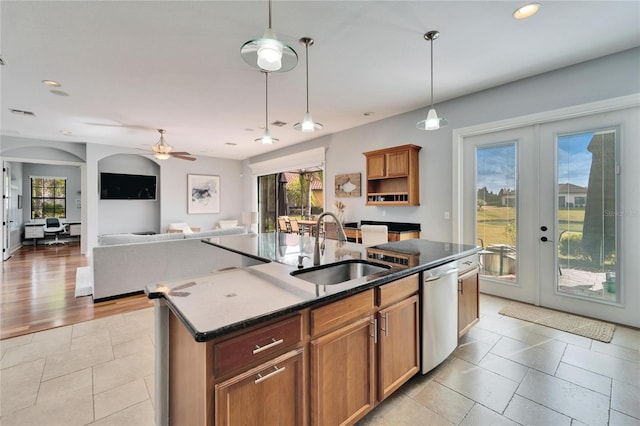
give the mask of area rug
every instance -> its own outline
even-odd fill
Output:
[[[612,324],[565,313],[521,303],[515,302],[511,302],[499,311],[500,314],[534,323],[574,334],[607,343],[611,342],[616,327]]]
[[[76,273],[76,278],[75,297],[85,296],[93,294],[93,283],[92,270],[90,266],[85,267],[81,267],[77,268]]]

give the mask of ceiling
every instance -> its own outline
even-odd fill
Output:
[[[428,106],[429,102],[429,44],[422,35],[429,30],[440,30],[441,36],[434,43],[434,92],[436,107],[439,102],[640,45],[640,1],[542,1],[540,12],[527,20],[514,20],[512,13],[523,1],[273,1],[273,26],[280,40],[292,46],[299,54],[298,66],[289,72],[272,74],[269,79],[269,121],[287,122],[283,128],[270,125],[271,133],[281,141],[270,147],[253,142],[261,136],[265,120],[265,76],[245,63],[239,53],[242,43],[261,36],[267,26],[268,1],[1,1],[1,56],[7,65],[1,66],[1,134],[57,141],[97,143],[142,148],[158,142],[157,128],[166,129],[165,140],[177,150],[221,158],[244,159],[279,148]],[[305,53],[298,41],[303,36],[313,37],[315,45],[309,48],[310,82],[310,108],[314,119],[326,127],[318,133],[302,133],[292,129],[305,113]],[[46,78],[63,84],[57,89],[42,84]],[[32,111],[36,117],[14,114],[9,109]]]

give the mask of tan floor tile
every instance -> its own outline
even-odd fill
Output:
[[[445,386],[498,412],[503,412],[519,384],[483,368],[475,366],[463,360],[455,359],[436,376],[435,380]]]
[[[576,346],[582,347],[586,349],[590,348],[593,341],[591,339],[548,327],[537,324],[532,324],[530,328],[531,333],[543,336],[562,342]]]
[[[38,338],[38,333],[36,333],[33,340],[29,343],[23,345],[11,347],[7,349],[0,363],[2,369],[23,363],[43,358],[53,354],[67,353],[70,349],[70,337],[60,336],[60,338],[52,337],[46,339]]]
[[[635,418],[618,412],[614,410],[610,410],[610,415],[609,424],[612,426],[640,426],[640,419]]]
[[[95,394],[101,393],[114,388],[128,383],[136,379],[141,378],[154,373],[154,362],[153,357],[133,355],[128,356],[97,365],[93,369],[94,391]]]
[[[360,426],[404,426],[427,425],[453,425],[444,418],[401,393],[396,393],[392,395],[380,405],[357,423]]]
[[[102,393],[98,393],[94,395],[94,413],[96,420],[104,418],[136,404],[149,399],[149,395],[145,384],[144,379],[140,378],[126,384],[111,389]]]
[[[126,425],[139,426],[154,426],[154,415],[153,408],[149,400],[146,400],[110,416],[99,420],[90,424],[93,426],[122,426]]]
[[[614,379],[612,389],[611,408],[626,415],[640,419],[640,388],[615,380]]]
[[[65,326],[42,331],[34,334],[33,342],[37,342],[42,341],[54,339],[55,340],[61,340],[70,341],[72,334],[72,326]]]
[[[606,425],[608,420],[609,398],[601,394],[535,370],[529,370],[518,389],[517,394],[560,413],[579,420],[590,425]]]
[[[82,348],[87,349],[98,347],[103,347],[109,343],[110,346],[111,342],[109,330],[96,330],[96,332],[72,338],[71,343],[71,350],[77,350]]]
[[[110,331],[111,335],[111,339],[114,345],[116,345],[128,342],[132,340],[135,340],[145,335],[149,337],[152,340],[154,333],[154,329],[153,324],[149,326],[145,327],[141,327],[140,324],[125,324],[123,327],[111,329]]]
[[[489,352],[493,345],[486,343],[482,341],[470,341],[468,342],[459,344],[453,353],[454,356],[477,365],[483,357]]]
[[[481,341],[488,344],[492,345],[498,342],[502,336],[498,333],[494,333],[486,329],[478,327],[474,327],[470,330],[460,339],[460,343],[466,343],[470,341]]]
[[[529,332],[530,323],[503,316],[494,316],[488,315],[482,317],[475,327],[481,328],[500,335],[509,337],[516,340],[523,340]]]
[[[145,375],[144,379],[148,394],[152,404],[155,408],[155,374],[151,374],[146,376]]]
[[[544,345],[531,346],[525,342],[514,340],[504,336],[491,350],[491,353],[538,370],[551,374],[555,372],[562,356],[562,352],[555,352],[544,349]]]
[[[520,424],[527,425],[542,425],[567,426],[571,426],[571,418],[520,396],[515,394],[504,413],[504,416],[509,418]]]
[[[638,351],[640,351],[640,330],[618,325],[617,324],[611,344],[628,348]]]
[[[10,348],[27,344],[32,342],[34,334],[29,334],[25,335],[16,337],[0,340],[0,350],[3,357],[5,351]]]
[[[432,380],[418,395],[412,398],[417,402],[455,424],[459,424],[465,417],[474,405],[473,401],[454,391]]]
[[[103,363],[113,359],[113,354],[111,345],[107,342],[105,345],[88,348],[81,348],[61,354],[57,354],[48,356],[43,375],[43,380],[48,380]]]
[[[640,363],[640,349],[633,349],[609,343],[605,343],[597,341],[594,341],[591,349],[592,351],[607,354],[619,358],[638,363]]]
[[[516,426],[518,424],[494,411],[479,404],[475,404],[463,421],[460,424],[460,426],[478,426],[482,425],[501,426]]]
[[[485,357],[480,361],[479,366],[516,382],[520,383],[528,371],[528,367],[510,360],[498,356],[488,352]]]
[[[0,372],[0,415],[4,417],[9,414],[24,408],[34,405],[36,401],[40,384],[41,378],[45,363],[45,359],[40,359],[4,369]]]
[[[101,330],[107,330],[119,328],[125,325],[123,314],[121,314],[111,316],[75,324],[73,326],[73,338],[77,338],[83,336],[93,334]]]
[[[611,395],[611,378],[568,364],[561,362],[555,374],[556,377],[573,383],[583,387],[603,394],[609,396]]]
[[[113,349],[115,358],[122,358],[127,356],[136,354],[150,357],[154,357],[154,350],[155,350],[150,338],[146,335],[142,335],[135,339],[127,341],[121,344],[113,345]]]
[[[38,393],[37,404],[51,403],[64,398],[66,394],[80,390],[84,390],[85,392],[92,393],[92,371],[90,367],[85,369],[56,378],[42,382]]]
[[[48,400],[44,403],[35,405],[30,407],[2,417],[2,422],[3,426],[23,426],[27,425],[66,426],[85,425],[93,421],[93,399],[91,393],[83,389],[65,394],[63,398]]]
[[[125,324],[130,325],[137,325],[142,328],[154,327],[154,307],[143,309],[130,312],[123,314],[124,318]]]
[[[550,351],[557,352],[561,354],[564,352],[567,346],[567,343],[557,340],[553,337],[539,334],[532,332],[527,335],[522,341],[530,346],[534,346],[538,348],[546,351]]]
[[[640,383],[640,364],[630,361],[604,354],[569,345],[562,358],[563,362],[627,383],[636,386]]]

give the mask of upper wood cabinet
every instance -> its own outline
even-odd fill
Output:
[[[366,205],[392,205],[419,206],[419,156],[420,146],[412,145],[403,145],[364,153],[367,160],[367,200]]]

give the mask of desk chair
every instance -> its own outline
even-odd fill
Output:
[[[362,245],[369,246],[386,243],[388,242],[388,227],[385,225],[361,225],[360,230],[361,231]]]
[[[45,218],[45,224],[43,229],[45,236],[48,234],[55,234],[55,240],[45,242],[45,245],[62,244],[66,244],[66,241],[60,241],[58,238],[59,234],[66,231],[66,226],[60,222],[59,218]]]

